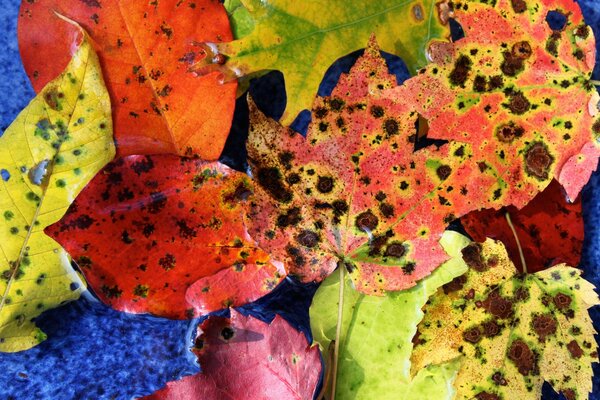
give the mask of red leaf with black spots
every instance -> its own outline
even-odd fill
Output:
[[[536,272],[549,267],[563,263],[576,266],[579,262],[584,234],[581,203],[580,199],[573,203],[567,202],[565,195],[558,182],[553,182],[521,210],[511,207],[504,208],[498,211],[492,210],[484,210],[470,213],[460,219],[469,235],[476,241],[483,242],[487,236],[502,241],[519,271],[523,270],[516,241],[505,216],[508,212],[519,238],[529,272]]]
[[[232,309],[231,319],[219,317],[211,317],[200,326],[201,333],[196,338],[194,351],[204,372],[168,383],[166,387],[143,399],[179,400],[196,399],[295,399],[301,400],[312,399],[321,373],[321,364],[318,346],[310,347],[304,335],[294,329],[282,318],[278,315],[269,325],[250,316],[246,317]]]
[[[161,156],[132,156],[120,159],[108,165],[83,191],[60,222],[48,228],[47,233],[62,244],[81,268],[89,283],[101,300],[119,310],[137,313],[149,312],[156,315],[173,318],[186,318],[223,308],[247,303],[271,291],[283,277],[269,258],[248,236],[244,225],[242,203],[251,196],[252,187],[248,177],[221,164],[165,155]]]
[[[192,66],[206,55],[204,50],[195,43],[229,41],[232,37],[226,11],[219,0],[180,1],[176,0],[38,0],[21,2],[18,30],[20,50],[24,66],[35,90],[39,90],[63,70],[70,58],[73,44],[81,35],[78,29],[58,17],[56,12],[79,23],[89,35],[100,60],[113,108],[114,130],[119,155],[168,153],[188,156],[196,153],[205,160],[218,160],[230,129],[235,102],[236,82],[222,84],[222,77],[218,72],[200,77],[190,72]]]

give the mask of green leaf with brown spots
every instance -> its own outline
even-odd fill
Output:
[[[466,37],[452,44],[437,44],[432,51],[433,62],[403,86],[386,93],[390,99],[412,99],[413,110],[421,114],[429,124],[428,138],[473,143],[471,165],[481,170],[480,177],[464,181],[470,193],[480,192],[486,195],[480,204],[490,209],[512,204],[520,209],[556,177],[573,201],[597,165],[599,156],[600,122],[598,106],[599,97],[590,79],[595,60],[595,44],[593,32],[585,23],[577,3],[572,0],[518,0],[472,1],[455,2],[453,16],[464,29]],[[561,30],[552,30],[545,19],[551,11],[562,15],[567,20]],[[470,204],[454,204],[459,213]]]
[[[465,272],[468,268],[461,257],[461,249],[470,243],[467,238],[455,232],[447,231],[441,241],[444,248],[452,258],[413,288],[400,292],[388,293],[384,296],[368,296],[353,289],[351,279],[345,279],[343,310],[339,348],[336,399],[387,399],[393,393],[393,399],[448,399],[452,399],[455,393],[452,387],[459,365],[458,359],[441,365],[425,366],[413,379],[410,374],[410,357],[413,346],[411,340],[423,315],[422,308],[430,297],[441,286],[448,283]],[[338,295],[341,277],[336,273],[324,281],[316,292],[310,311],[311,327],[314,339],[324,352],[331,348],[331,342],[335,340],[338,320]],[[332,382],[331,378],[325,381],[325,385]]]
[[[514,275],[515,268],[502,244],[489,239],[482,244],[473,243],[462,250],[463,258],[470,268],[466,274],[455,279],[437,292],[424,308],[425,316],[418,329],[412,359],[413,374],[427,366],[443,363],[463,355],[463,362],[455,383],[458,399],[496,400],[501,399],[539,399],[543,382],[547,381],[568,399],[586,399],[592,388],[592,363],[598,360],[595,332],[587,309],[600,303],[592,285],[581,277],[581,271],[563,264],[534,274]]]
[[[46,336],[31,320],[46,310],[78,298],[85,286],[79,275],[72,269],[68,254],[53,240],[44,234],[44,228],[60,219],[76,196],[100,169],[114,157],[115,151],[112,135],[111,107],[96,54],[86,38],[74,52],[72,59],[63,73],[47,85],[20,114],[0,138],[0,246],[2,253],[0,260],[0,351],[13,352],[27,349],[44,340]]]
[[[401,56],[412,72],[426,65],[426,53],[431,39],[445,39],[449,36],[447,8],[433,1],[411,0],[404,1],[390,0],[371,1],[361,0],[310,1],[280,0],[268,1],[248,0],[225,2],[229,9],[231,22],[236,34],[243,35],[233,42],[212,44],[206,49],[228,57],[225,65],[220,67],[224,57],[206,57],[204,63],[216,63],[196,65],[200,72],[220,69],[233,78],[242,77],[246,79],[269,70],[279,70],[284,74],[287,97],[287,107],[281,121],[286,125],[292,122],[298,113],[309,106],[322,78],[329,66],[339,58],[363,47],[372,33],[377,35],[383,50]]]

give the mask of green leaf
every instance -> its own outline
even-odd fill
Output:
[[[440,19],[438,6],[435,2],[386,0],[377,1],[353,0],[318,1],[302,2],[291,0],[260,1],[256,0],[230,0],[225,4],[230,13],[231,24],[238,40],[228,43],[215,43],[217,51],[229,57],[226,65],[231,76],[251,76],[270,70],[279,70],[284,74],[287,96],[287,109],[281,120],[285,125],[291,123],[299,112],[309,107],[327,68],[340,57],[362,48],[372,34],[376,35],[383,51],[400,55],[413,73],[427,63],[426,54],[430,40],[450,36],[446,17]],[[205,61],[216,60],[220,58],[207,57]]]
[[[463,250],[463,256],[470,268],[466,274],[456,279],[433,296],[424,308],[425,316],[420,325],[412,360],[414,373],[423,367],[452,360],[462,355],[464,360],[456,379],[457,399],[483,399],[488,400],[509,399],[538,400],[545,380],[569,400],[586,399],[592,388],[592,363],[598,360],[595,332],[587,309],[600,303],[593,286],[581,277],[581,271],[563,264],[534,274],[515,275],[515,268],[502,243],[489,239],[482,244],[472,243]]]
[[[71,61],[62,74],[46,86],[19,115],[0,138],[0,246],[2,253],[0,260],[0,351],[11,352],[29,349],[47,337],[31,320],[46,310],[78,298],[86,286],[71,266],[69,256],[58,244],[44,233],[44,228],[60,219],[76,196],[100,169],[114,157],[115,151],[112,136],[111,106],[101,73],[98,59],[86,37],[75,52]]]
[[[399,292],[389,292],[384,296],[367,296],[353,289],[350,278],[345,279],[343,310],[337,380],[336,397],[343,399],[361,399],[388,398],[391,392],[399,399],[451,399],[454,394],[451,386],[459,366],[457,359],[445,365],[423,368],[413,380],[410,375],[410,357],[412,350],[412,340],[418,324],[423,317],[421,309],[429,298],[438,288],[464,273],[468,269],[461,257],[461,249],[469,243],[467,238],[455,232],[446,231],[440,241],[445,250],[452,258],[445,263],[411,289]],[[335,340],[338,310],[339,274],[334,273],[322,283],[316,294],[310,310],[311,324],[314,341],[319,343],[322,350],[328,349],[331,342]]]

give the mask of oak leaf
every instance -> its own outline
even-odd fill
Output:
[[[44,228],[60,219],[76,196],[100,169],[114,157],[115,151],[113,140],[109,97],[105,87],[97,56],[84,33],[83,39],[63,73],[48,83],[0,137],[0,247],[2,254],[0,261],[0,351],[13,352],[28,349],[47,338],[32,320],[46,310],[78,298],[85,286],[80,277],[72,268],[68,254],[53,240],[44,234]],[[76,24],[73,29],[80,29]]]
[[[483,242],[488,237],[499,240],[505,245],[508,253],[515,264],[518,271],[523,271],[524,267],[521,262],[517,242],[504,213],[508,213],[520,242],[526,263],[526,267],[529,272],[535,272],[559,264],[578,265],[580,259],[584,234],[581,198],[570,204],[566,199],[564,192],[557,181],[553,180],[548,187],[523,208],[519,210],[512,206],[497,210],[484,210],[472,212],[460,218],[467,233],[476,241]]]
[[[147,312],[168,318],[187,318],[235,305],[241,305],[254,300],[271,291],[283,278],[284,274],[248,236],[244,224],[242,203],[252,194],[252,186],[248,177],[221,164],[167,155],[157,156],[133,156],[117,159],[96,176],[75,201],[64,218],[56,224],[48,228],[47,232],[67,249],[82,270],[87,280],[102,301],[119,310],[137,313]]]
[[[570,400],[587,398],[592,388],[592,362],[599,361],[592,322],[587,310],[600,303],[592,284],[580,277],[581,271],[562,264],[534,274],[521,275],[515,274],[515,268],[502,244],[489,239],[482,244],[473,243],[462,250],[463,258],[470,268],[466,274],[455,279],[438,291],[424,308],[425,316],[418,329],[418,334],[415,338],[416,345],[412,356],[413,373],[426,366],[464,356],[455,384],[458,399],[536,399],[540,398],[543,381],[547,381]]]
[[[345,279],[342,321],[338,321],[340,275],[336,273],[325,280],[316,292],[310,311],[311,327],[314,339],[325,353],[336,338],[337,323],[341,323],[336,391],[336,398],[347,399],[364,399],[387,398],[410,399],[452,399],[455,393],[452,386],[460,364],[456,361],[442,365],[426,366],[412,379],[410,372],[410,357],[413,346],[411,341],[423,316],[421,309],[438,288],[463,274],[468,269],[461,256],[461,249],[470,242],[467,238],[455,232],[447,231],[440,242],[452,258],[415,286],[405,291],[388,293],[384,296],[369,296],[352,289],[351,279]]]
[[[438,4],[413,0],[398,2],[394,0],[377,1],[351,0],[299,2],[291,0],[264,1],[254,0],[227,1],[235,32],[243,35],[232,42],[215,43],[216,54],[228,56],[224,69],[231,77],[248,77],[271,70],[279,70],[284,74],[287,97],[287,107],[282,119],[282,124],[289,125],[300,112],[309,106],[322,78],[329,66],[339,58],[363,47],[372,33],[376,33],[383,50],[401,56],[412,72],[425,65],[427,48],[433,39],[445,40],[449,33],[446,7]],[[215,64],[198,65],[200,69],[214,70]]]
[[[186,2],[174,0],[147,1],[103,0],[38,0],[22,2],[18,27],[20,50],[25,68],[35,90],[39,91],[51,79],[59,73],[69,60],[71,44],[80,33],[55,15],[60,13],[79,23],[86,29],[99,56],[112,102],[116,141],[119,155],[169,153],[183,155],[197,154],[205,160],[217,160],[224,146],[231,124],[234,107],[236,82],[223,84],[218,74],[199,77],[189,71],[190,66],[206,55],[196,42],[231,40],[231,34],[225,10],[218,0],[197,0]]]
[[[269,324],[231,310],[231,319],[219,317],[209,317],[200,327],[200,332],[196,339],[194,351],[204,372],[168,383],[166,387],[144,399],[178,400],[195,399],[312,399],[321,373],[321,363],[318,348],[309,346],[303,334],[295,330],[279,315]]]

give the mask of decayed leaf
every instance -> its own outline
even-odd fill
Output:
[[[292,122],[299,112],[308,107],[327,68],[340,57],[362,48],[372,33],[376,33],[383,50],[401,56],[411,70],[415,71],[426,63],[426,51],[430,41],[437,38],[444,39],[449,33],[447,17],[434,2],[384,0],[375,2],[360,0],[345,0],[300,2],[292,0],[279,0],[266,2],[257,0],[228,1],[234,28],[245,35],[232,42],[215,44],[217,53],[228,57],[225,67],[228,74],[237,77],[272,70],[279,70],[284,74],[287,96],[287,107],[281,122],[286,125]],[[204,66],[212,71],[213,65]]]
[[[343,313],[337,381],[336,399],[377,399],[390,398],[391,393],[395,399],[452,399],[455,393],[451,386],[460,365],[456,362],[422,368],[414,379],[410,374],[410,357],[413,345],[411,341],[423,316],[422,308],[429,297],[441,286],[448,283],[465,272],[468,268],[461,257],[461,249],[469,243],[468,239],[455,232],[447,231],[440,242],[452,258],[441,266],[416,286],[406,291],[389,293],[382,297],[368,296],[353,290],[351,281],[346,279],[344,292]],[[317,291],[310,310],[311,326],[314,339],[325,352],[336,335],[340,278],[337,272],[325,280]]]
[[[0,260],[0,351],[14,352],[30,348],[45,339],[45,335],[31,320],[42,312],[77,298],[85,287],[80,278],[71,267],[68,255],[57,243],[43,233],[44,228],[60,219],[69,205],[87,183],[115,155],[109,97],[104,85],[97,56],[85,37],[64,72],[46,86],[18,117],[0,138],[0,228],[2,256]]]
[[[597,103],[600,98],[589,80],[595,60],[594,35],[584,22],[578,4],[571,0],[549,0],[537,1],[497,0],[494,6],[471,1],[454,3],[454,16],[463,27],[466,37],[453,44],[439,46],[433,63],[402,87],[390,91],[387,95],[393,99],[414,98],[414,109],[429,121],[429,138],[473,143],[472,165],[476,165],[482,170],[482,177],[467,181],[469,192],[486,190],[488,209],[510,204],[521,207],[547,186],[554,177],[563,185],[570,199],[574,200],[598,163],[600,130]],[[550,11],[561,13],[567,18],[563,30],[553,31],[544,20]],[[453,204],[460,215],[467,204]]]
[[[348,75],[343,75],[330,97],[317,98],[313,108],[314,118],[305,138],[267,118],[251,104],[251,124],[247,147],[257,194],[251,204],[249,215],[249,232],[276,260],[285,260],[288,271],[299,276],[305,281],[322,280],[341,263],[346,266],[358,290],[370,294],[410,287],[447,259],[447,255],[438,243],[447,223],[455,217],[451,204],[462,197],[461,184],[472,169],[467,162],[470,152],[467,144],[449,144],[439,148],[431,147],[414,152],[416,113],[411,113],[406,102],[380,98],[382,90],[396,85],[395,77],[390,75],[373,38],[365,53],[357,62]]]
[[[548,187],[523,208],[519,211],[514,207],[504,208],[498,211],[488,210],[473,212],[461,217],[461,221],[467,232],[475,241],[482,242],[488,237],[497,239],[503,242],[518,271],[523,271],[516,241],[505,216],[507,211],[519,238],[529,272],[536,272],[554,265],[565,263],[569,265],[579,265],[584,234],[581,199],[571,203],[567,202],[564,192],[557,181],[553,180]]]
[[[35,89],[39,90],[67,64],[72,44],[79,32],[56,16],[57,12],[79,22],[89,33],[100,58],[112,103],[118,151],[120,155],[170,153],[184,155],[197,154],[208,161],[219,157],[230,128],[234,107],[236,86],[234,82],[223,85],[218,74],[199,77],[189,71],[190,66],[203,57],[204,52],[197,42],[231,40],[231,34],[225,10],[218,0],[179,1],[175,0],[146,1],[142,0],[37,0],[22,2],[18,29],[21,55],[27,72]]]
[[[232,309],[230,319],[218,317],[211,317],[201,325],[201,332],[196,339],[194,352],[198,355],[198,360],[204,372],[199,374],[168,383],[165,388],[143,399],[177,400],[201,399],[312,399],[321,373],[321,363],[317,347],[310,348],[303,334],[295,330],[282,318],[278,315],[269,325],[250,316],[246,317]]]
[[[455,383],[458,399],[496,400],[501,399],[539,399],[544,380],[570,399],[586,399],[592,388],[592,362],[599,361],[592,322],[586,310],[600,303],[592,285],[580,277],[581,271],[563,264],[534,274],[515,276],[515,268],[501,243],[489,239],[483,244],[472,243],[463,250],[463,257],[470,268],[466,274],[456,279],[438,291],[424,308],[425,316],[419,327],[412,359],[415,372],[426,366],[450,360],[463,354],[462,366]]]
[[[171,318],[186,318],[235,305],[245,304],[271,291],[283,277],[269,258],[246,234],[241,204],[251,193],[252,188],[247,176],[218,163],[208,163],[198,160],[164,155],[160,156],[130,156],[111,163],[91,182],[73,204],[68,213],[61,221],[48,229],[48,233],[63,245],[82,269],[89,283],[103,301],[119,310],[138,313],[147,312]]]

